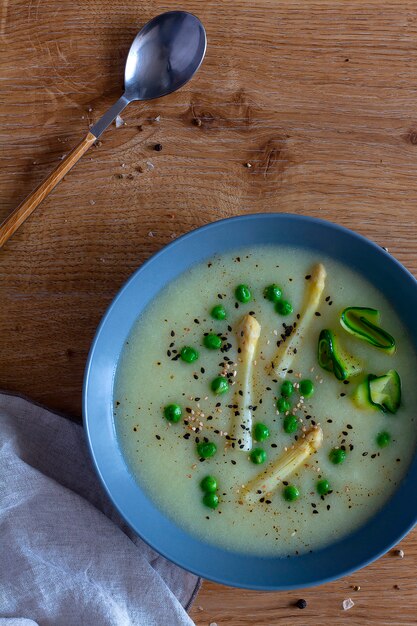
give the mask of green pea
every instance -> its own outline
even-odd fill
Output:
[[[241,284],[236,287],[235,292],[235,296],[238,301],[242,303],[248,303],[252,298],[251,292],[248,286],[244,284]]]
[[[264,424],[259,422],[254,425],[253,430],[253,435],[255,440],[259,442],[263,442],[265,440],[269,438],[270,434],[268,427]]]
[[[212,350],[220,349],[222,345],[222,341],[220,337],[218,335],[214,334],[208,334],[204,336],[203,342],[205,347]]]
[[[323,496],[328,494],[331,490],[331,488],[329,482],[325,479],[321,479],[323,480],[319,480],[316,484],[316,489],[318,494]]]
[[[201,442],[197,444],[197,452],[200,458],[204,458],[205,459],[213,457],[216,453],[217,451],[217,447],[215,443],[213,442]]]
[[[265,462],[266,458],[266,451],[260,448],[254,448],[250,453],[250,460],[255,464],[261,464]]]
[[[204,495],[202,499],[204,505],[212,509],[216,509],[219,503],[219,499],[216,493],[213,493],[209,492]]]
[[[289,401],[285,398],[284,397],[280,397],[277,401],[276,406],[279,412],[280,413],[284,413],[290,410],[291,406]]]
[[[208,475],[204,477],[200,483],[200,486],[203,491],[207,493],[212,493],[216,492],[217,488],[217,479],[210,475]]]
[[[300,497],[300,493],[297,487],[296,487],[292,485],[289,485],[284,488],[283,492],[283,496],[286,501],[291,502],[296,501]]]
[[[339,448],[334,448],[329,452],[329,457],[330,461],[334,464],[341,464],[345,461],[346,457],[346,452],[343,450]]]
[[[314,392],[314,386],[312,381],[308,379],[306,379],[299,382],[299,389],[300,395],[301,395],[307,398],[312,396]]]
[[[292,395],[294,391],[294,387],[293,383],[290,382],[292,381],[284,381],[281,386],[281,395],[286,398],[288,398]]]
[[[278,314],[285,316],[290,315],[293,311],[293,307],[289,301],[285,300],[279,300],[275,305],[275,309]]]
[[[268,300],[274,303],[278,302],[282,297],[282,288],[275,284],[270,284],[272,285],[267,286],[264,291],[264,297]]]
[[[225,393],[228,392],[229,388],[229,384],[227,378],[220,376],[214,379],[211,383],[211,388],[213,392],[217,395],[220,395]]]
[[[291,434],[297,431],[299,427],[299,423],[297,418],[293,415],[289,415],[284,418],[283,422],[283,426],[285,433],[290,434]]]
[[[199,358],[199,354],[197,350],[195,348],[188,346],[184,346],[181,350],[180,354],[181,358],[184,362],[191,363],[195,361]]]
[[[378,434],[376,440],[377,445],[381,448],[387,447],[390,443],[391,440],[391,436],[387,431],[383,431]]]
[[[223,320],[227,319],[227,312],[224,306],[222,305],[217,305],[213,307],[211,311],[211,315],[214,319],[219,320]]]
[[[181,407],[177,404],[170,404],[164,407],[164,416],[169,422],[176,423],[181,419],[182,415],[182,411]]]

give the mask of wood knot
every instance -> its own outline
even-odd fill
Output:
[[[254,104],[250,102],[244,90],[240,90],[232,94],[224,101],[219,101],[211,98],[205,94],[194,94],[189,108],[182,116],[184,120],[187,124],[192,123],[203,130],[214,130],[225,131],[230,130],[243,131],[247,131],[252,125],[255,108]]]
[[[251,158],[247,161],[251,163],[251,170],[256,174],[260,174],[265,177],[269,174],[275,173],[280,174],[285,170],[289,162],[287,146],[287,142],[288,136],[280,135],[269,139],[252,152]]]
[[[417,145],[417,130],[411,130],[406,137],[407,141],[413,145]]]

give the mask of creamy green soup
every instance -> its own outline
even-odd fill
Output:
[[[333,542],[363,524],[387,501],[405,474],[416,445],[417,361],[408,334],[388,301],[367,281],[340,263],[305,250],[282,247],[254,247],[211,258],[177,278],[156,297],[139,318],[126,343],[117,369],[114,392],[114,419],[121,450],[133,476],[164,513],[189,532],[213,544],[246,553],[283,555],[303,553]],[[340,312],[347,307],[368,307],[380,312],[376,325],[396,340],[394,354],[346,331],[340,323]],[[310,321],[289,352],[287,367],[280,371],[279,358],[302,327],[305,303],[316,263],[322,263],[326,272],[324,287]],[[322,329],[336,335],[335,357],[348,367],[346,380],[339,380],[332,369],[337,369],[326,350],[321,355],[327,370],[318,364],[318,340]],[[259,333],[244,387],[241,382],[247,364],[242,360],[242,320],[249,316]],[[285,476],[279,466],[288,453],[299,454],[299,445],[319,429],[322,439],[314,450]],[[368,374],[377,376],[372,400],[397,402],[393,412],[384,411],[357,389],[369,390]],[[257,474],[272,472],[268,482],[247,496]],[[391,397],[399,392],[395,381],[380,377],[395,370],[401,382],[401,399]],[[214,319],[211,313],[215,306],[226,309],[227,319]],[[252,428],[239,424],[243,414],[252,418]],[[271,290],[264,297],[264,289],[275,283],[282,292]],[[241,289],[237,301],[236,286],[245,284],[251,293]],[[204,482],[202,489],[201,482],[208,475],[216,480]],[[382,339],[377,330],[370,339]]]

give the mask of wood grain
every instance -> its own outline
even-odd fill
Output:
[[[219,218],[246,212],[285,211],[326,218],[352,228],[386,247],[417,275],[417,6],[414,0],[353,0],[349,1],[238,0],[234,2],[183,0],[181,7],[200,16],[208,33],[208,55],[195,79],[178,92],[162,100],[130,105],[123,115],[127,126],[109,129],[0,252],[0,385],[80,418],[83,367],[96,326],[115,293],[131,272],[156,250],[187,230]],[[2,145],[0,176],[0,220],[7,216],[121,94],[124,60],[132,38],[143,23],[161,11],[179,7],[174,1],[87,0],[3,0],[0,23],[3,88],[0,106]],[[357,574],[313,590],[290,593],[261,593],[240,591],[205,582],[191,615],[198,625],[295,624],[415,625],[416,599],[417,532],[404,541],[405,559],[389,555]],[[306,597],[309,605],[303,612],[290,606],[299,597]],[[347,613],[342,610],[341,601],[351,595],[356,605]],[[352,583],[362,586],[358,593],[349,588]],[[164,145],[161,153],[153,150],[156,143]]]
[[[0,226],[0,249],[39,205],[52,191],[70,169],[75,165],[97,138],[89,131],[86,136],[74,147],[68,155],[62,157],[62,161],[46,178],[36,189],[32,191],[26,199],[15,209],[9,214]]]

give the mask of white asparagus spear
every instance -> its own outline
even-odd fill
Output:
[[[229,434],[237,440],[240,440],[240,444],[236,444],[236,447],[247,451],[252,449],[252,411],[249,407],[253,405],[252,396],[252,370],[254,357],[257,344],[260,335],[261,327],[257,320],[251,315],[246,315],[242,320],[237,329],[238,345],[238,361],[236,381],[236,397],[235,404],[238,404],[237,414],[233,413],[231,426]]]
[[[287,341],[283,341],[279,347],[270,367],[279,377],[284,378],[296,354],[299,349],[304,336],[320,303],[320,299],[324,289],[326,276],[326,271],[323,265],[320,263],[313,267],[306,289],[302,308],[300,312],[300,316],[292,335]]]
[[[244,488],[240,491],[240,499],[249,503],[256,503],[266,493],[271,493],[311,455],[319,449],[323,440],[323,433],[320,426],[315,426],[305,433],[305,437],[298,440],[291,448],[286,451],[277,459],[269,464],[265,469],[246,484]]]

